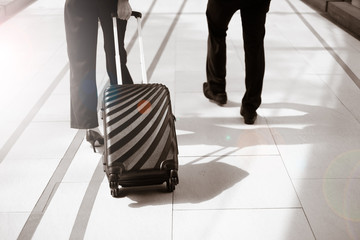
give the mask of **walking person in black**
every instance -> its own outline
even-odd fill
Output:
[[[206,67],[207,81],[203,85],[203,91],[205,96],[220,105],[226,104],[227,100],[226,87],[226,34],[230,20],[236,11],[240,9],[240,13],[242,24],[244,50],[245,52],[245,83],[246,91],[243,97],[240,113],[244,118],[245,124],[252,124],[256,121],[257,115],[256,111],[261,103],[261,96],[265,66],[264,45],[265,27],[266,15],[269,10],[270,0],[208,0],[207,10],[206,12],[209,34]]]
[[[116,72],[114,69],[115,53],[114,44],[111,38],[113,39],[113,34],[111,12],[117,11],[118,18],[124,20],[129,19],[132,11],[130,6],[128,0],[66,0],[64,14],[66,36],[70,69],[71,128],[80,129],[86,129],[86,140],[90,142],[95,150],[95,144],[101,145],[105,142],[99,129],[97,109],[98,101],[98,96],[96,82],[96,59],[97,45],[98,25],[99,17],[105,36],[105,46],[107,61],[107,70],[112,83],[117,83]],[[118,29],[120,37],[120,51],[125,51],[123,45],[126,23],[122,22],[117,25],[122,29]],[[124,82],[132,83],[131,77]],[[126,59],[126,53],[121,57]]]

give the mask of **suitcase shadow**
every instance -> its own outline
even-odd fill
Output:
[[[209,158],[209,162],[192,164],[187,164],[179,166],[179,177],[180,181],[172,195],[166,192],[166,184],[160,185],[144,187],[126,188],[121,188],[121,197],[126,197],[134,201],[128,206],[134,208],[139,208],[151,205],[181,204],[194,204],[208,201],[215,198],[222,193],[240,182],[249,175],[249,173],[235,166],[222,162],[217,162],[223,157],[219,157],[215,159]],[[207,157],[201,157],[196,160],[207,159]]]
[[[219,157],[218,159],[207,163],[193,164],[189,164],[181,166],[180,177],[181,182],[175,192],[174,197],[174,204],[185,204],[187,203],[196,204],[208,201],[215,198],[220,195],[225,191],[232,188],[235,185],[240,183],[244,179],[249,176],[249,173],[235,166],[222,162],[216,162],[223,157]]]

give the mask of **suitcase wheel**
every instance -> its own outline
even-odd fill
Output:
[[[176,186],[179,182],[178,175],[177,176],[177,171],[173,170],[171,170],[170,173],[169,179],[167,181],[167,188],[168,192],[173,192],[175,189],[175,184]]]
[[[111,195],[116,198],[117,197],[121,196],[120,195],[119,182],[117,180],[117,175],[114,174],[110,174],[109,181],[110,179],[109,184],[111,191]]]
[[[111,189],[111,193],[112,197],[116,198],[120,197],[120,189],[118,188],[114,189]]]
[[[110,185],[110,189],[117,189],[118,187],[118,182],[112,181],[108,184]]]

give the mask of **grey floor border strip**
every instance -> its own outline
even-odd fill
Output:
[[[360,87],[360,80],[359,78],[334,50],[320,35],[314,28],[305,18],[292,3],[288,0],[287,1],[288,3],[293,10],[301,20],[312,33],[329,53],[334,59],[343,69],[346,73],[352,80],[357,86],[359,89]]]
[[[86,191],[78,212],[77,216],[74,223],[69,239],[72,240],[76,240],[83,239],[85,235],[87,227],[94,204],[101,184],[105,176],[103,169],[103,163],[102,158],[99,162],[97,167],[93,175]]]
[[[18,240],[22,240],[31,239],[40,223],[42,218],[45,213],[47,205],[51,202],[52,196],[54,196],[57,190],[57,185],[61,182],[67,171],[74,157],[84,138],[85,134],[84,130],[79,130],[68,149],[45,189],[24,225],[22,230],[18,236]],[[79,239],[79,234],[83,236],[85,233],[87,223],[90,216],[83,217],[91,213],[91,209],[89,212],[88,206],[92,206],[97,194],[97,192],[100,187],[95,184],[100,182],[100,175],[103,179],[104,173],[98,166],[95,171],[85,195],[75,222],[73,229],[75,229],[71,234],[72,239]],[[61,80],[69,69],[69,63],[67,63],[47,90],[9,139],[0,151],[0,164],[15,143],[46,101]],[[127,52],[129,53],[135,42],[137,36],[133,36],[132,39],[127,48]],[[149,10],[151,10],[157,0],[154,0]],[[144,25],[148,15],[147,14],[141,24]],[[85,224],[84,232],[77,230],[82,228]],[[103,88],[101,92],[105,91]]]
[[[134,45],[138,35],[138,33],[136,30],[132,37],[128,44],[127,43],[126,50],[126,51],[128,55],[131,51]],[[147,13],[145,16],[143,16],[141,23],[141,27],[143,28],[149,16],[152,11],[153,7],[154,7],[157,0],[153,0],[152,4],[151,4]],[[103,96],[106,89],[110,84],[110,82],[107,82],[101,90],[99,95],[100,97],[100,101],[98,101],[98,109],[99,111],[102,106],[102,102],[101,102],[103,98],[101,97]]]
[[[185,6],[187,2],[187,0],[183,0],[183,2],[180,8],[176,14],[176,16],[173,21],[169,29],[160,46],[154,58],[147,71],[147,75],[149,80],[149,82],[155,69],[157,65],[170,38],[178,22],[179,18],[182,13]]]
[[[335,51],[320,35],[311,24],[307,21],[303,15],[290,1],[291,0],[286,0],[289,5],[291,8],[297,15],[304,24],[312,33],[318,40],[322,45],[334,59],[343,69],[345,72],[352,80],[357,86],[359,89],[360,87],[360,81],[358,77],[356,75],[350,68],[341,58]],[[310,223],[308,216],[305,211],[303,207],[302,206],[302,210],[314,238],[316,238],[316,236],[313,228]],[[298,196],[297,192],[296,193]]]
[[[57,86],[61,80],[62,80],[66,73],[69,69],[69,64],[67,63],[62,69],[55,79],[53,81],[49,87],[47,88],[45,92],[26,116],[13,133],[3,146],[0,151],[0,165],[16,142],[34,118],[46,101]]]
[[[59,182],[60,184],[67,171],[84,138],[85,134],[85,130],[79,130],[75,136],[64,156],[55,171],[43,192],[31,213],[26,222],[22,230],[19,235],[18,240],[26,240],[32,238],[46,210],[48,205],[51,201],[57,189]]]
[[[59,184],[66,173],[76,153],[82,142],[85,135],[84,131],[79,130],[64,156],[59,166],[58,166],[48,184],[31,213],[23,227],[23,228],[18,237],[19,240],[31,239],[35,232],[46,210],[47,206],[50,202],[57,189],[57,184]],[[15,143],[46,101],[61,80],[69,69],[69,63],[67,63],[49,87],[42,96],[9,139],[4,145],[0,151],[0,165]],[[95,184],[94,187],[87,190],[87,194],[84,198],[84,206],[87,206],[89,198],[94,194],[88,195],[93,190],[99,190],[99,185],[96,189]],[[127,49],[129,53],[136,38],[136,35]],[[100,172],[103,178],[104,176],[103,172],[98,170],[99,166],[93,174]],[[75,225],[81,227],[85,221],[83,221]],[[99,178],[93,176],[92,181]],[[84,210],[79,213],[83,214]],[[154,0],[152,7],[156,1]],[[93,187],[93,184],[89,185]],[[145,21],[141,22],[144,24]]]
[[[149,17],[151,12],[155,5],[157,1],[158,0],[153,0],[153,1],[148,10],[147,14],[144,15],[141,22],[141,27],[143,28]],[[127,52],[130,52],[135,43],[136,40],[138,36],[138,32],[136,30],[135,34],[134,34],[129,42],[129,43],[126,49]]]
[[[100,160],[99,164],[95,171],[85,194],[77,215],[70,237],[70,239],[74,240],[83,239],[86,233],[87,226],[89,221],[92,209],[94,204],[102,181],[105,175],[103,172],[102,160]],[[187,0],[184,0],[171,25],[154,58],[150,66],[147,71],[148,77],[150,81],[152,74],[155,69],[171,35],[186,4]],[[136,36],[132,38],[132,42],[135,42]],[[149,9],[148,15],[145,17],[147,18],[151,11]],[[110,189],[109,192],[110,195]]]

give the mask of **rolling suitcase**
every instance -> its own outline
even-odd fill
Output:
[[[108,178],[112,197],[119,197],[120,193],[120,186],[125,187],[154,185],[166,183],[167,190],[171,192],[175,190],[175,185],[179,183],[178,174],[178,151],[175,127],[175,118],[172,112],[169,91],[166,86],[159,84],[148,84],[145,70],[141,30],[141,13],[133,12],[132,15],[136,17],[138,26],[138,35],[143,84],[112,85],[107,88],[104,93],[103,105],[104,141],[104,153],[103,158],[104,170]]]

